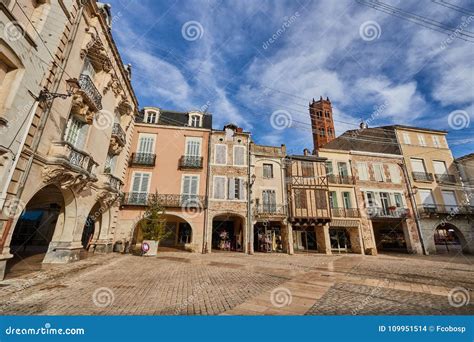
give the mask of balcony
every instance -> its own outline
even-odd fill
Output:
[[[100,93],[89,76],[84,74],[81,74],[78,81],[80,88],[77,92],[77,94],[81,95],[86,103],[96,111],[102,110],[102,102],[101,104],[102,97]]]
[[[156,155],[151,153],[132,153],[131,160],[130,162],[132,166],[155,166]]]
[[[59,142],[53,142],[51,147],[50,154],[58,161],[67,163],[67,165],[80,171],[85,172],[92,175],[94,170],[94,166],[97,164],[89,154],[76,148],[69,143],[64,141]]]
[[[359,209],[355,208],[331,208],[331,211],[332,217],[336,217],[355,218],[359,218],[360,216]]]
[[[396,208],[392,207],[388,208],[378,207],[368,207],[367,209],[367,213],[370,218],[375,219],[373,218],[380,219],[401,219],[405,218],[409,216],[409,212],[407,208]]]
[[[119,193],[123,184],[123,182],[117,177],[111,174],[105,174],[105,183],[106,187],[115,192]]]
[[[465,205],[447,205],[425,204],[427,205],[422,205],[418,207],[418,211],[421,216],[442,215],[453,215],[453,216],[458,214],[462,215],[469,214],[474,214],[474,207]]]
[[[181,156],[180,160],[179,161],[179,168],[182,169],[202,169],[203,167],[203,157],[197,156]]]
[[[112,138],[115,138],[118,143],[122,146],[124,146],[126,143],[126,135],[124,131],[119,123],[114,123],[112,130]]]
[[[413,178],[415,181],[424,182],[433,182],[434,178],[432,173],[420,172],[412,172]]]
[[[329,184],[354,184],[354,178],[351,176],[330,175],[329,175],[327,177]]]
[[[456,184],[456,179],[454,175],[448,174],[435,174],[435,178],[437,183],[446,184]]]
[[[287,206],[285,205],[267,204],[257,204],[254,209],[255,216],[258,218],[286,217],[287,213]]]
[[[170,208],[186,208],[201,209],[206,208],[206,196],[190,195],[166,194],[158,194],[158,200],[163,207]],[[151,194],[145,193],[138,193],[130,192],[132,193],[127,193],[123,196],[122,203],[123,206],[147,206]]]

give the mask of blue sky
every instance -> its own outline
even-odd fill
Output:
[[[469,42],[418,25],[362,5],[353,0],[323,1],[202,0],[198,1],[109,0],[112,6],[114,36],[125,63],[132,63],[133,84],[141,106],[152,106],[181,111],[206,109],[213,114],[214,127],[219,128],[231,121],[251,132],[256,143],[275,145],[286,144],[291,152],[301,152],[304,147],[312,148],[308,103],[312,98],[329,97],[333,103],[336,131],[338,135],[349,129],[356,129],[360,120],[368,120],[371,127],[390,124],[401,124],[448,130],[448,143],[457,157],[474,151],[474,38]],[[467,0],[446,0],[465,9],[457,11],[430,1],[387,1],[389,4],[459,29],[465,33],[474,32],[474,2]]]

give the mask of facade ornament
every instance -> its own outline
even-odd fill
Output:
[[[71,190],[76,193],[80,193],[84,188],[92,183],[91,179],[85,174],[80,173],[65,169],[61,167],[55,167],[49,166],[44,168],[42,174],[44,183],[51,183],[55,184],[64,190]]]
[[[73,96],[71,112],[75,115],[79,117],[83,118],[84,121],[89,124],[92,124],[94,117],[95,113],[91,110],[89,106],[84,100],[83,96],[77,94]]]
[[[121,153],[123,149],[123,146],[119,142],[113,135],[110,140],[109,152],[113,154],[113,155],[117,155]]]

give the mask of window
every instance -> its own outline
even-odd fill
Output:
[[[157,120],[158,116],[157,112],[153,111],[147,111],[145,115],[145,122],[148,123],[157,123]]]
[[[438,136],[434,135],[432,137],[433,142],[433,146],[438,148],[441,147],[440,141]]]
[[[383,166],[382,164],[373,164],[375,179],[375,180],[379,182],[383,182],[385,180]]]
[[[215,147],[215,164],[224,165],[228,164],[227,163],[227,146],[222,144],[216,144]]]
[[[365,181],[369,179],[368,174],[367,164],[364,162],[357,162],[357,168],[358,172],[359,180],[363,180]]]
[[[294,189],[294,196],[295,204],[295,208],[300,209],[306,209],[307,207],[306,194],[306,190],[304,189]]]
[[[150,173],[134,172],[133,175],[133,179],[131,188],[131,192],[129,202],[135,204],[146,204],[148,197],[149,186],[151,175]]]
[[[424,164],[423,159],[421,159],[411,158],[411,163],[413,171],[413,172],[426,173],[426,170]]]
[[[398,165],[390,164],[389,166],[389,170],[391,182],[398,184],[401,182],[400,171]]]
[[[245,147],[243,146],[234,146],[234,151],[233,149],[234,155],[234,165],[244,165],[246,164],[245,159]]]
[[[403,136],[404,143],[409,145],[410,144],[411,144],[410,136],[409,133],[405,132],[404,131]]]
[[[322,190],[315,190],[316,204],[317,209],[327,209],[326,191]]]
[[[347,164],[344,162],[339,162],[337,163],[338,167],[338,171],[340,176],[343,177],[348,177],[348,171]]]
[[[434,170],[436,175],[447,175],[448,173],[445,162],[443,161],[433,161]]]
[[[324,128],[320,128],[320,129],[319,133],[320,137],[325,137],[325,129]]]
[[[84,61],[83,69],[82,70],[81,74],[89,76],[91,80],[94,80],[94,78],[96,74],[96,72],[91,61],[87,56]]]
[[[376,203],[374,193],[369,191],[370,192],[365,192],[366,201],[367,207],[376,207]]]
[[[274,190],[263,190],[262,192],[263,206],[263,212],[269,213],[276,212],[276,194]]]
[[[323,115],[322,111],[317,111],[317,115],[320,119],[321,117],[322,119]]]
[[[344,208],[349,209],[347,208],[352,208],[350,194],[350,192],[344,192],[342,193],[343,197]]]
[[[191,204],[188,202],[192,201],[196,201],[197,199],[199,183],[199,176],[197,175],[183,175],[182,182],[182,199],[185,204]]]
[[[201,121],[201,116],[199,115],[190,115],[189,124],[192,127],[200,127],[202,126]]]
[[[138,153],[146,154],[150,154],[154,152],[155,139],[155,135],[149,134],[145,134],[141,133],[140,135],[139,133]]]
[[[201,143],[202,139],[201,138],[193,137],[187,137],[186,140],[186,147],[185,154],[186,156],[199,157],[201,156]]]
[[[325,116],[326,118],[330,118],[330,112],[326,110],[325,112]]]
[[[449,211],[456,209],[457,209],[457,202],[456,197],[454,191],[443,190],[442,193],[443,201],[445,205],[445,208]]]
[[[110,153],[108,153],[106,158],[104,170],[104,173],[107,173],[112,174],[115,168],[117,157],[117,156]]]
[[[337,193],[334,191],[330,191],[329,194],[329,199],[330,207],[333,208],[338,208],[337,197]]]
[[[312,162],[308,161],[303,161],[301,162],[302,172],[302,176],[305,177],[314,177],[314,166]]]
[[[273,178],[273,165],[271,164],[263,164],[263,178],[265,178],[269,179]]]
[[[333,168],[332,161],[326,161],[325,165],[326,167],[326,174],[328,175],[332,175],[333,173]]]
[[[418,134],[418,139],[420,147],[421,146],[426,146],[426,144],[425,140],[424,135],[420,134]]]
[[[432,191],[428,189],[419,189],[418,191],[421,201],[424,207],[435,207],[435,204],[434,199],[432,193]]]
[[[396,207],[398,208],[402,208],[403,206],[402,194],[398,193],[394,193],[394,198]]]
[[[78,119],[74,116],[71,116],[68,123],[68,127],[67,127],[65,140],[73,146],[79,149],[81,149],[84,147],[88,129],[88,125]]]
[[[241,178],[229,178],[228,181],[228,199],[231,200],[243,200],[244,198],[244,180]]]
[[[216,176],[215,176],[213,180],[214,185],[213,194],[213,198],[216,199],[225,199],[225,189],[226,177]]]

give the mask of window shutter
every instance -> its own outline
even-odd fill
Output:
[[[218,164],[225,164],[226,162],[226,146],[224,145],[215,145],[215,152],[216,154],[215,159],[215,163]]]
[[[217,199],[225,199],[225,178],[223,177],[217,177],[215,178],[214,179],[214,198]]]
[[[149,174],[142,174],[142,176],[141,189],[140,189],[142,193],[146,193],[148,191],[149,177],[150,177]]]
[[[132,188],[132,192],[138,192],[140,191],[141,175],[140,173],[136,173],[134,176]]]
[[[228,199],[231,200],[235,199],[235,179],[233,178],[228,178]]]
[[[183,183],[183,194],[186,195],[190,194],[190,192],[191,184],[190,186],[191,181],[191,177],[189,176],[184,176]]]
[[[193,176],[191,179],[191,194],[196,195],[198,192],[198,178],[197,176]]]
[[[239,199],[243,200],[244,198],[244,181],[243,179],[239,179],[239,183],[238,181],[239,187]]]
[[[236,146],[234,149],[234,165],[245,165],[244,155],[245,149],[243,146]]]

